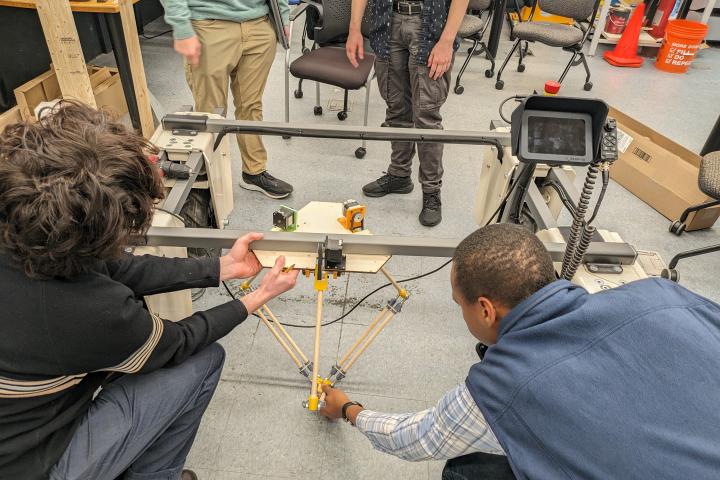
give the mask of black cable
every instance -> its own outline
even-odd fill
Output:
[[[184,227],[186,221],[184,218],[177,214],[166,209],[159,207],[155,207],[155,209],[161,211],[170,215],[176,218],[182,222]]]
[[[558,183],[554,181],[549,181],[543,185],[553,188],[555,190],[564,206],[570,213],[574,218],[575,212],[575,207],[568,197],[567,197],[566,193]]]
[[[592,223],[596,217],[599,211],[599,208],[601,204],[608,186],[610,177],[608,168],[602,171],[602,185],[601,190],[599,195],[593,212],[590,219],[586,223],[588,226]]]
[[[503,108],[506,103],[510,100],[514,99],[517,101],[525,98],[527,96],[515,95],[510,97],[509,97],[502,101],[499,107],[499,114],[502,120],[508,124],[511,124],[512,122],[504,116],[503,112]]]

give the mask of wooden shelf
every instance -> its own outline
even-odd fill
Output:
[[[644,31],[641,31],[639,39],[639,46],[646,47],[660,47],[662,40],[660,39],[656,39]],[[621,34],[613,34],[602,31],[601,34],[601,38],[599,39],[599,43],[608,44],[617,44],[621,38]]]
[[[117,0],[100,1],[96,0],[84,1],[71,1],[69,3],[72,11],[77,12],[104,13],[120,13],[120,7]],[[0,0],[0,6],[4,6],[20,8],[37,9],[36,0]],[[138,2],[140,0],[131,0],[133,4]]]

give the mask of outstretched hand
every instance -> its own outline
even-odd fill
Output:
[[[342,417],[342,406],[346,403],[350,401],[347,395],[341,389],[334,388],[329,385],[322,385],[322,391],[325,395],[325,403],[324,407],[320,409],[320,414],[330,419],[338,419]]]

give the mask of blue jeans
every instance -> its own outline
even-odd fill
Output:
[[[215,342],[179,365],[154,371],[148,374],[126,375],[104,387],[82,419],[68,447],[50,473],[50,480],[111,479],[121,477],[127,480],[178,480],[187,455],[192,445],[202,417],[219,381],[225,355],[223,348]]]

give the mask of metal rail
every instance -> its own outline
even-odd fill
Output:
[[[271,122],[246,121],[209,118],[203,115],[169,114],[162,119],[163,129],[177,131],[218,133],[222,135],[229,133],[234,133],[319,138],[350,139],[385,141],[405,141],[421,143],[440,143],[494,145],[501,151],[503,146],[509,146],[511,143],[510,132],[484,132],[403,128],[323,125],[319,126]]]
[[[461,239],[443,238],[385,236],[376,235],[327,234],[296,232],[264,232],[264,239],[252,243],[253,250],[317,253],[318,244],[323,243],[326,237],[343,240],[343,252],[347,254],[389,255],[433,257],[451,258]],[[136,245],[219,248],[231,248],[235,240],[247,232],[228,230],[164,227],[151,227],[144,239],[137,239]],[[589,247],[584,262],[630,265],[634,263],[637,253],[629,244],[617,242],[592,242]],[[565,250],[565,243],[545,242],[545,246],[555,262],[562,261]]]

